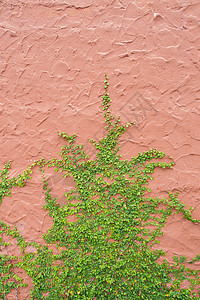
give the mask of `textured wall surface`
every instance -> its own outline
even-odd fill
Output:
[[[154,147],[172,156],[176,162],[173,170],[156,171],[155,178],[151,185],[154,192],[159,196],[166,195],[167,190],[180,191],[179,197],[187,206],[194,206],[193,217],[199,218],[200,208],[200,85],[200,0],[95,0],[51,0],[0,0],[0,135],[0,166],[12,159],[11,175],[15,175],[24,170],[33,160],[57,156],[63,141],[57,136],[57,131],[65,131],[70,134],[78,133],[78,142],[85,144],[87,153],[94,156],[88,138],[99,138],[103,136],[103,116],[101,108],[101,97],[103,93],[104,73],[110,77],[110,87],[109,91],[112,101],[112,111],[116,116],[121,115],[122,122],[134,120],[136,124],[123,137],[121,141],[123,158],[129,158],[144,150]],[[42,207],[44,200],[40,177],[35,170],[33,179],[22,189],[13,189],[13,197],[4,200],[0,208],[0,219],[18,228],[28,241],[42,242],[42,236],[53,223]],[[170,218],[159,246],[166,250],[169,259],[176,254],[182,254],[191,257],[199,253],[200,245],[199,225],[192,224],[173,214]],[[58,175],[49,175],[54,194],[62,201],[62,192],[66,186],[70,188],[74,182],[66,182]],[[19,299],[29,298],[29,288],[19,291]],[[12,246],[9,251],[16,254],[17,250]],[[14,299],[12,294],[9,299]]]

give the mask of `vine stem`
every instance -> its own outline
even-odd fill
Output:
[[[16,289],[16,300],[19,300],[18,295],[18,289]]]

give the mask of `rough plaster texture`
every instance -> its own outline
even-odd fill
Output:
[[[88,138],[100,138],[103,134],[103,118],[101,108],[104,75],[105,71],[110,78],[110,95],[112,99],[112,110],[115,115],[121,115],[123,121],[136,120],[136,125],[125,134],[121,142],[123,158],[128,158],[142,151],[154,147],[171,155],[176,163],[173,170],[156,171],[155,180],[152,184],[152,190],[159,196],[165,195],[168,190],[180,190],[179,198],[187,205],[194,207],[193,217],[199,218],[200,206],[199,184],[200,180],[200,62],[200,0],[116,0],[112,1],[104,0],[67,0],[33,0],[0,0],[0,91],[0,151],[1,155],[0,166],[9,160],[13,161],[11,174],[15,175],[24,169],[34,160],[43,157],[47,158],[57,156],[63,141],[57,136],[57,131],[65,131],[78,134],[78,142],[86,144],[87,153],[94,156]],[[16,225],[24,236],[30,241],[42,242],[42,236],[53,223],[42,207],[44,200],[40,177],[36,170],[33,179],[22,190],[14,189],[12,198],[4,199],[0,211],[0,218],[13,226]],[[175,254],[182,254],[191,257],[199,253],[200,245],[199,227],[184,220],[178,215],[173,215],[169,221],[159,247],[165,248],[169,259]],[[70,188],[73,182],[65,182],[57,175],[49,175],[54,194],[59,196],[60,202],[64,201],[61,194],[65,187]],[[20,299],[29,298],[29,286],[18,294]],[[13,245],[9,251],[16,254],[18,250]],[[13,294],[7,299],[15,299]]]

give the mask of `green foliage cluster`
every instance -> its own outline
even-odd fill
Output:
[[[36,161],[18,177],[9,179],[10,162],[6,164],[0,175],[0,202],[6,196],[10,196],[12,187],[17,186],[23,187],[27,180],[30,180],[33,167],[38,167],[43,177],[43,185],[46,203],[44,207],[53,219],[53,225],[43,237],[45,241],[45,246],[35,243],[27,243],[16,228],[12,229],[5,222],[0,222],[0,245],[2,249],[9,244],[4,242],[4,236],[8,235],[15,239],[21,248],[21,257],[15,257],[4,255],[0,255],[0,299],[6,299],[6,295],[12,290],[24,285],[21,279],[14,272],[15,267],[24,269],[26,273],[34,281],[30,299],[114,299],[177,300],[200,299],[199,295],[193,290],[200,284],[199,272],[187,267],[187,260],[185,256],[174,257],[174,263],[170,263],[165,258],[162,263],[157,260],[165,255],[164,250],[156,250],[155,244],[159,243],[159,238],[168,218],[173,212],[180,213],[188,220],[195,223],[200,222],[192,218],[191,209],[186,210],[181,202],[177,199],[178,194],[169,192],[168,198],[151,197],[149,193],[148,182],[153,179],[153,174],[156,168],[170,168],[174,165],[173,161],[167,163],[162,161],[166,154],[155,149],[140,153],[129,161],[123,159],[119,152],[119,138],[132,123],[121,125],[120,118],[115,119],[109,110],[111,102],[108,91],[108,76],[105,80],[105,94],[102,98],[102,102],[107,135],[99,141],[91,140],[96,151],[96,156],[93,161],[87,156],[82,145],[76,145],[76,135],[69,136],[64,132],[58,134],[66,140],[66,145],[62,148],[59,159],[45,160]],[[56,198],[52,196],[45,174],[46,167],[53,168],[55,172],[62,172],[64,177],[72,177],[76,185],[74,189],[65,194],[66,204],[62,206],[58,203]],[[25,249],[32,244],[36,249],[35,253],[30,253]],[[54,244],[59,249],[56,255],[48,246]],[[181,284],[185,280],[189,282],[188,288],[183,288]],[[76,216],[76,223],[68,220],[69,216]],[[190,263],[200,260],[199,254]]]

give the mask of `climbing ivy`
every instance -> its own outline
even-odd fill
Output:
[[[97,154],[93,161],[86,155],[83,145],[76,144],[76,134],[70,135],[64,132],[58,134],[66,141],[66,145],[62,147],[59,158],[54,158],[47,161],[43,159],[36,161],[21,174],[16,177],[9,178],[10,161],[0,173],[0,203],[5,196],[11,196],[11,190],[13,186],[23,187],[31,178],[32,168],[39,168],[42,175],[43,187],[45,194],[45,209],[53,220],[53,225],[44,236],[45,246],[40,244],[27,242],[16,228],[12,229],[5,222],[0,222],[0,246],[2,250],[10,244],[5,239],[6,234],[16,240],[21,249],[21,256],[17,257],[6,255],[0,255],[0,298],[4,300],[11,290],[25,286],[21,278],[15,274],[15,268],[22,268],[33,281],[33,286],[30,299],[88,299],[131,299],[160,300],[168,299],[173,300],[200,299],[197,289],[200,281],[199,271],[188,267],[188,262],[185,256],[174,257],[173,264],[164,258],[166,252],[155,248],[160,236],[169,216],[174,212],[179,213],[186,219],[194,223],[200,223],[200,221],[192,218],[191,209],[185,209],[184,204],[178,200],[178,193],[168,192],[168,197],[152,197],[148,185],[149,181],[154,179],[153,175],[156,168],[172,168],[175,163],[171,160],[167,163],[163,161],[165,154],[155,149],[151,149],[127,160],[123,160],[119,152],[119,137],[134,123],[121,124],[120,118],[114,118],[109,109],[111,102],[108,90],[108,77],[105,75],[105,95],[101,98],[107,135],[98,141],[90,140]],[[75,188],[65,193],[66,201],[64,205],[60,205],[56,198],[52,196],[45,173],[46,168],[53,168],[55,172],[62,172],[64,178],[72,177],[75,183]],[[37,250],[30,254],[26,249],[31,245]],[[58,252],[50,250],[50,245],[56,245]],[[198,255],[189,262],[193,263],[200,260]],[[69,216],[75,216],[75,222],[69,222]],[[183,280],[188,282],[188,288],[183,288]]]

